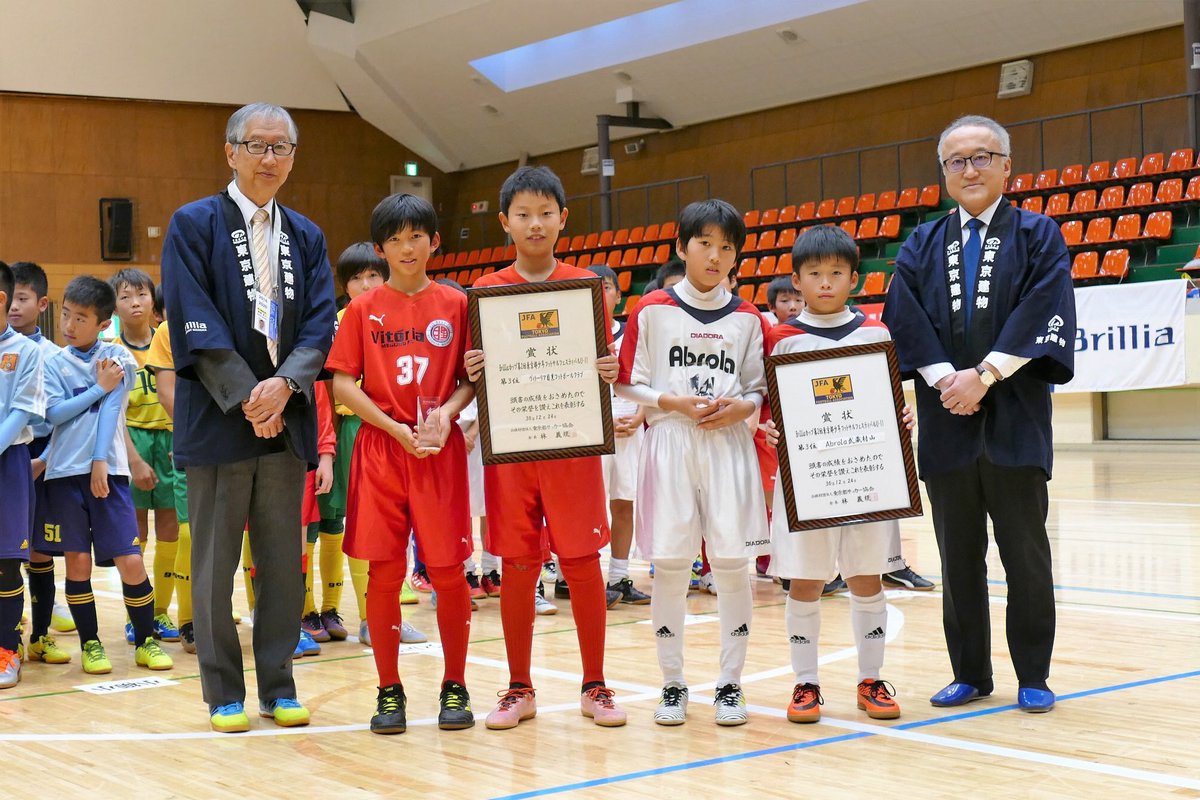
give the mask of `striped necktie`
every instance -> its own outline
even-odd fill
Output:
[[[253,259],[256,275],[256,289],[273,302],[277,302],[275,274],[270,261],[268,248],[269,236],[269,213],[264,209],[259,209],[254,214],[251,221],[253,252]],[[268,337],[267,348],[273,366],[278,366],[278,342]]]

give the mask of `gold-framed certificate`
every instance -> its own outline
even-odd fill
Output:
[[[597,358],[608,354],[608,334],[601,280],[597,278],[561,280],[468,289],[468,316],[475,348],[485,351],[485,370],[476,382],[483,462],[487,465],[610,454],[615,450],[610,391],[596,369]]]
[[[902,422],[904,401],[894,345],[891,341],[768,357],[767,379],[772,415],[781,436],[777,449],[788,530],[799,531],[922,515],[922,508],[910,435]]]

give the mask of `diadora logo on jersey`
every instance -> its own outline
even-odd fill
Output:
[[[885,638],[885,632],[881,627],[877,627],[877,628],[866,634],[864,638],[867,639],[881,639]]]
[[[691,339],[706,339],[719,340],[723,341],[725,337],[722,334],[713,332],[693,332],[689,335]]]
[[[666,626],[662,626],[661,628],[656,631],[656,637],[661,638],[674,638],[675,634]]]
[[[850,400],[855,399],[850,375],[841,375],[812,379],[812,386],[814,402],[818,404]]]
[[[677,346],[670,348],[668,364],[672,367],[685,366],[702,366],[710,369],[723,371],[729,374],[735,374],[736,368],[735,363],[724,350],[714,353],[693,353],[687,346]]]
[[[409,330],[395,331],[384,330],[370,332],[372,343],[378,346],[386,348],[401,346],[405,346],[416,343],[422,343],[426,341],[426,333],[411,327]]]
[[[386,315],[386,314],[377,315],[369,314],[368,316],[368,320],[377,322],[382,328]]]
[[[453,327],[449,321],[442,319],[435,319],[429,323],[426,329],[425,334],[426,341],[431,344],[440,347],[448,347],[453,340],[454,336],[454,331]]]
[[[18,353],[6,353],[2,356],[0,356],[0,372],[6,372],[10,373],[15,371],[18,364],[19,358]]]
[[[743,623],[742,625],[730,633],[731,636],[738,637],[744,637],[749,636],[749,631],[748,624]]]

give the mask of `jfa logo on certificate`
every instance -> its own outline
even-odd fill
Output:
[[[818,404],[850,400],[854,399],[851,377],[847,375],[819,378],[812,379],[814,402]]]
[[[521,339],[560,335],[559,314],[557,309],[551,310],[528,312],[520,312],[519,317],[520,335]]]

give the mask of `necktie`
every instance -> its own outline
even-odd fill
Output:
[[[969,232],[963,251],[963,266],[965,294],[964,299],[967,320],[969,323],[974,304],[974,296],[979,263],[981,252],[981,239],[980,230],[983,224],[979,219],[973,218],[967,221]]]
[[[256,274],[256,289],[272,301],[276,301],[276,283],[268,252],[269,230],[269,216],[266,210],[258,209],[251,219],[253,252],[252,256]],[[273,365],[278,366],[278,342],[267,337],[267,349]]]

